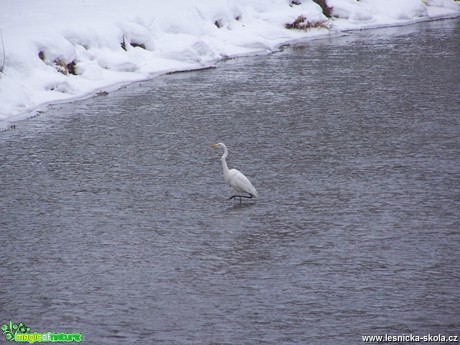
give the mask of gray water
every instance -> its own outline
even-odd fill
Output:
[[[265,56],[235,59],[218,64],[216,69],[163,76],[85,101],[56,106],[40,116],[17,124],[17,129],[0,133],[0,230],[0,322],[24,322],[34,332],[80,332],[87,344],[360,344],[362,335],[442,334],[460,336],[460,87],[460,19],[350,33],[345,36],[308,42]],[[248,176],[262,197],[256,201],[231,202],[225,199],[234,193],[224,182],[219,153],[207,145],[223,141],[229,148],[228,166],[237,168]]]

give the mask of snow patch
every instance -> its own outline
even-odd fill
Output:
[[[273,51],[283,44],[346,30],[393,25],[400,25],[422,20],[460,16],[460,4],[449,0],[328,0],[327,4],[332,10],[333,18],[329,19],[324,16],[320,6],[312,0],[201,0],[194,2],[187,0],[177,0],[170,2],[143,0],[82,0],[78,1],[66,0],[57,1],[51,0],[2,0],[2,10],[0,14],[0,28],[6,55],[4,59],[0,45],[0,66],[4,66],[0,76],[0,128],[6,128],[10,122],[32,115],[47,104],[78,99],[131,82],[145,79],[163,73],[211,66],[220,59],[235,56],[258,54]]]

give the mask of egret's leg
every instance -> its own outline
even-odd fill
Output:
[[[248,193],[250,195],[234,195],[228,198],[227,200],[231,200],[237,197],[239,198],[241,204],[241,198],[247,198],[249,199],[254,197],[253,195]]]

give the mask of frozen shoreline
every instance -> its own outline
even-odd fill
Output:
[[[34,116],[52,104],[66,103],[91,97],[102,91],[110,92],[131,83],[149,79],[170,72],[207,68],[224,59],[267,53],[278,50],[280,46],[333,35],[341,32],[412,24],[417,22],[452,18],[460,16],[460,4],[449,0],[435,0],[429,1],[407,0],[403,4],[398,0],[329,0],[328,4],[333,7],[334,18],[329,19],[324,16],[320,7],[310,0],[305,0],[299,5],[290,5],[286,0],[273,0],[267,3],[254,0],[202,0],[192,6],[185,0],[178,0],[174,5],[152,4],[147,0],[120,1],[114,4],[106,0],[73,2],[65,0],[57,4],[50,0],[42,0],[39,4],[29,0],[27,12],[13,0],[5,0],[4,10],[0,16],[0,24],[5,50],[5,61],[0,53],[0,67],[4,65],[3,73],[0,73],[0,129],[7,129],[12,123]],[[283,27],[300,17],[319,27],[306,30],[290,30]]]

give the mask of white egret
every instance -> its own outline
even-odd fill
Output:
[[[233,195],[227,200],[231,200],[238,197],[241,203],[241,198],[258,198],[259,194],[246,176],[236,169],[228,169],[226,161],[228,154],[228,150],[225,144],[220,143],[208,145],[213,148],[223,148],[224,152],[221,158],[223,168],[224,178],[238,194],[237,195]],[[241,193],[246,193],[249,195],[241,195]]]

